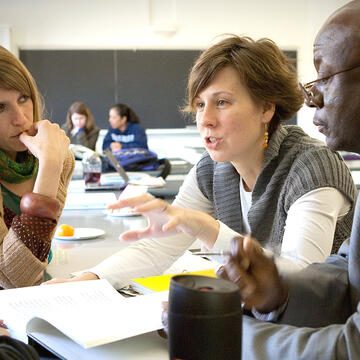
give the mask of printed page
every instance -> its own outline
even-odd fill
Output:
[[[167,299],[167,294],[162,293],[157,297],[124,298],[105,280],[75,282],[7,290],[2,291],[0,299],[0,306],[6,323],[16,330],[22,329],[22,335],[24,335],[27,322],[32,318],[36,317],[44,319],[85,348],[101,345],[161,328],[161,301]],[[36,331],[31,321],[26,331]]]
[[[36,316],[44,318],[49,317],[55,321],[63,316],[67,319],[72,317],[79,309],[90,308],[97,308],[106,304],[122,302],[126,299],[121,295],[105,280],[100,280],[96,281],[92,281],[72,282],[59,284],[36,286],[5,290],[1,290],[0,305],[4,319],[15,337],[22,340],[26,338],[26,324],[31,318]]]

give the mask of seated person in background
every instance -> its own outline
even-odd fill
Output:
[[[131,278],[161,274],[197,239],[201,240],[204,248],[214,251],[229,250],[231,238],[238,233],[251,233],[259,239],[261,245],[275,254],[281,271],[287,272],[301,269],[311,263],[325,260],[350,234],[356,190],[350,172],[340,156],[318,141],[309,137],[298,126],[281,126],[281,121],[292,117],[304,101],[298,86],[296,74],[288,60],[274,43],[269,38],[256,41],[246,37],[231,36],[214,45],[200,55],[191,71],[188,86],[189,106],[195,114],[197,125],[207,151],[189,173],[172,206],[147,194],[137,198],[122,200],[110,207],[131,206],[149,218],[147,229],[135,230],[122,234],[123,240],[135,240],[147,238],[119,252],[71,280],[106,278],[117,288],[122,287]],[[177,225],[186,214],[188,223]]]
[[[0,202],[0,287],[5,288],[23,287],[40,283],[47,263],[54,231],[65,201],[68,186],[74,166],[74,159],[72,153],[68,150],[69,140],[64,131],[60,129],[58,125],[43,119],[43,108],[40,97],[33,78],[21,62],[7,50],[0,46]]]
[[[36,351],[30,346],[18,340],[11,338],[9,333],[6,329],[4,324],[2,320],[0,320],[0,360],[38,360],[39,357]]]
[[[70,144],[76,144],[84,146],[94,151],[96,144],[100,130],[100,128],[95,125],[94,119],[92,114],[88,108],[84,103],[80,102],[74,102],[68,110],[65,124],[62,125],[62,128],[70,139]]]
[[[133,148],[139,148],[148,149],[146,132],[139,124],[140,120],[134,110],[123,104],[116,104],[109,109],[109,119],[110,127],[103,141],[103,150],[109,149],[114,152],[122,149]]]

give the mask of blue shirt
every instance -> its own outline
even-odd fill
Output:
[[[147,141],[147,137],[144,129],[138,124],[129,122],[124,132],[122,132],[118,129],[109,128],[103,142],[103,150],[109,149],[112,142],[118,142],[122,145],[122,149],[133,148],[143,148],[148,149]]]

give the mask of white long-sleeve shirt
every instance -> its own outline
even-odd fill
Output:
[[[297,200],[289,209],[280,254],[280,256],[275,259],[280,272],[296,271],[314,262],[323,262],[330,254],[332,246],[336,224],[338,219],[347,214],[350,208],[350,203],[336,188],[325,187],[308,192]],[[120,251],[106,259],[96,266],[87,270],[96,274],[101,278],[107,278],[116,289],[124,286],[130,279],[143,276],[150,276],[163,273],[169,266],[189,248],[196,239],[186,235],[181,234],[174,236],[142,240]],[[187,176],[173,204],[185,208],[202,211],[212,216],[215,215],[213,204],[204,196],[199,188],[196,177],[196,168],[194,167]],[[223,223],[219,221],[220,225],[218,236],[212,251],[228,250],[231,239],[238,234]],[[249,200],[252,196],[245,195]],[[248,209],[251,206],[243,206]]]

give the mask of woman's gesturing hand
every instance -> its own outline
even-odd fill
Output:
[[[165,201],[154,197],[147,193],[136,197],[118,200],[116,203],[109,205],[109,209],[114,209],[126,207],[130,207],[134,212],[138,212],[148,218],[148,225],[145,229],[128,231],[121,235],[121,239],[125,241],[132,241],[141,239],[147,237],[157,237],[168,236],[183,233],[197,238],[205,242],[206,246],[211,247],[217,238],[219,229],[219,225],[217,221],[209,215],[195,210],[186,209],[171,205]]]

